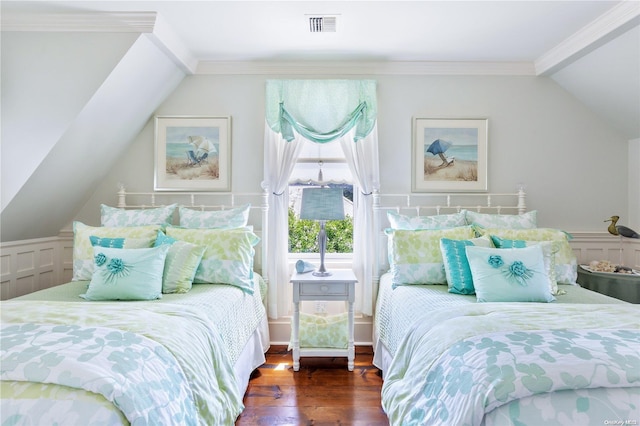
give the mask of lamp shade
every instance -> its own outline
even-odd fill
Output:
[[[321,220],[344,220],[343,190],[339,188],[304,188],[302,195],[300,219]]]

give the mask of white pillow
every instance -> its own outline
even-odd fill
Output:
[[[481,213],[469,210],[464,210],[467,224],[475,224],[487,228],[523,229],[531,229],[537,227],[537,211],[532,211],[521,214],[491,214]]]
[[[186,228],[206,228],[227,229],[238,228],[247,226],[250,209],[250,204],[244,206],[226,210],[208,211],[193,210],[182,206],[179,207],[179,226]]]

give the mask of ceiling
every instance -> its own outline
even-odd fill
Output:
[[[560,70],[564,73],[556,81],[588,105],[606,115],[621,111],[631,117],[622,131],[631,138],[640,137],[640,93],[640,0],[606,1],[317,1],[169,1],[153,0],[131,1],[18,1],[1,1],[3,26],[7,25],[7,17],[61,14],[84,16],[96,12],[130,13],[128,23],[137,16],[134,12],[153,12],[154,20],[163,23],[163,37],[170,33],[173,46],[179,45],[188,73],[208,73],[206,63],[335,62],[422,64],[431,67],[447,64],[446,72],[463,65],[468,69],[495,69],[509,64],[511,74],[548,75],[552,77]],[[310,33],[309,16],[337,16],[337,31],[332,33]],[[607,64],[589,63],[588,76],[569,68],[588,54],[606,48],[611,52],[598,55],[607,59]],[[591,89],[594,84],[602,89],[615,86],[621,94],[612,94],[623,103],[614,108],[602,103],[602,96]],[[610,43],[626,33],[625,42]],[[626,70],[622,75],[617,71],[621,66]]]

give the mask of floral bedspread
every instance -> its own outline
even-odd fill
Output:
[[[640,407],[637,403],[640,393],[640,310],[637,306],[605,305],[476,304],[461,307],[454,312],[445,309],[433,312],[408,333],[390,367],[383,386],[382,403],[392,425],[454,424],[458,425],[579,424],[602,424],[606,421],[624,421],[640,418]],[[568,325],[583,326],[569,329]]]
[[[1,346],[2,352],[2,402],[0,414],[2,424],[54,424],[62,418],[69,424],[106,424],[170,424],[233,425],[243,408],[242,399],[229,357],[218,331],[200,308],[170,304],[161,304],[109,302],[102,303],[23,301],[2,302],[1,316],[3,327]],[[116,389],[112,390],[107,382],[119,382],[125,377],[133,381],[132,370],[141,375],[136,383],[127,383],[130,391],[159,401],[139,400]],[[169,421],[157,421],[159,415],[171,417]],[[152,385],[159,387],[158,394],[149,392]],[[162,404],[162,409],[153,408],[156,402]],[[162,398],[171,400],[163,405]],[[160,396],[164,389],[168,394]]]
[[[175,358],[161,345],[152,340],[133,333],[101,327],[82,327],[75,325],[41,325],[24,323],[3,325],[0,332],[2,342],[0,376],[3,380],[56,384],[74,388],[79,388],[101,395],[118,407],[131,424],[139,425],[162,424],[197,425],[196,409],[187,380]],[[21,421],[28,412],[16,413],[14,408],[13,421]]]

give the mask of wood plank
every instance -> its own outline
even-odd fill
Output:
[[[302,358],[300,371],[294,372],[292,366],[292,354],[284,346],[271,347],[267,354],[266,363],[253,373],[244,399],[245,409],[236,422],[236,426],[255,425],[306,425],[321,426],[325,425],[386,426],[390,424],[380,404],[382,380],[379,370],[371,364],[373,355],[372,347],[356,347],[355,371],[348,371],[346,357],[336,357]]]

